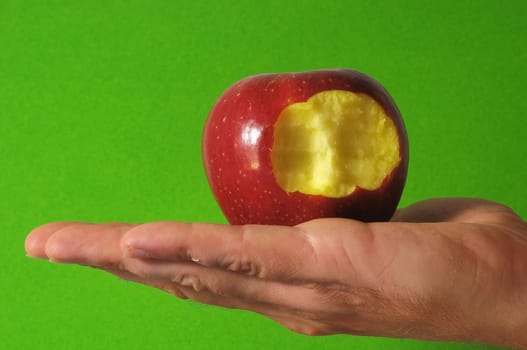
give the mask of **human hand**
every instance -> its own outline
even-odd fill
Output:
[[[313,335],[333,334],[337,333],[447,341],[482,342],[527,349],[527,223],[506,206],[477,199],[452,198],[427,200],[398,211],[390,223],[366,223],[345,219],[317,219],[294,227],[249,225],[235,226],[195,223],[163,222],[144,224],[119,224],[52,223],[37,228],[26,239],[27,255],[63,263],[73,263],[100,268],[122,278],[158,288],[182,298],[189,298],[203,303],[254,311],[272,319],[296,332]]]

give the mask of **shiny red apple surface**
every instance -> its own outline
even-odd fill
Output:
[[[399,202],[405,183],[408,165],[408,142],[405,127],[397,106],[386,90],[377,82],[363,73],[346,69],[335,69],[297,73],[263,74],[246,78],[235,83],[222,94],[210,112],[203,134],[203,158],[206,172],[212,191],[228,221],[232,224],[262,224],[293,225],[316,218],[329,217],[341,217],[367,221],[385,221],[391,218]]]

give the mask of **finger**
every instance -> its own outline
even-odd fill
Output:
[[[327,312],[334,303],[326,301],[314,284],[308,285],[290,285],[278,282],[264,280],[214,268],[205,267],[191,263],[178,263],[156,260],[134,259],[125,259],[124,268],[135,275],[148,279],[175,283],[182,286],[191,288],[197,292],[203,292],[236,300],[243,300],[249,303],[255,303],[302,312]]]
[[[446,222],[483,223],[483,222],[491,224],[496,223],[502,223],[500,218],[505,217],[509,222],[511,217],[518,218],[516,214],[509,208],[497,203],[481,199],[473,198],[434,198],[415,203],[405,208],[398,209],[391,221],[410,222]]]
[[[45,246],[46,256],[52,261],[62,263],[72,263],[93,266],[104,266],[115,267],[121,265],[122,255],[119,242],[123,234],[128,230],[135,226],[131,224],[111,223],[104,224],[78,224],[62,228],[52,234],[48,239]]]
[[[126,233],[121,242],[121,248],[129,257],[149,258],[179,262],[194,262],[200,265],[227,270],[261,278],[276,280],[289,280],[293,278],[299,280],[310,277],[313,268],[316,264],[316,254],[308,238],[301,229],[292,227],[251,225],[241,226],[218,225],[212,224],[192,224],[173,222],[161,222],[137,226]]]
[[[234,309],[246,310],[258,313],[277,322],[295,332],[308,335],[322,335],[342,333],[348,333],[360,335],[386,335],[387,330],[393,329],[389,319],[357,310],[361,308],[359,304],[355,305],[355,310],[350,310],[332,299],[328,305],[337,304],[341,305],[337,312],[325,307],[324,299],[314,301],[312,305],[300,308],[292,302],[288,301],[283,305],[279,305],[266,301],[257,301],[251,295],[250,299],[233,297],[205,287],[199,282],[189,280],[176,282],[141,277],[127,271],[105,268],[103,269],[120,278],[125,280],[150,286],[184,299],[190,299],[205,304]],[[305,296],[298,292],[300,287],[282,288],[281,294],[290,296],[292,300],[305,300]],[[235,278],[251,279],[258,284],[263,283],[263,281],[219,270],[219,274],[230,274]],[[375,300],[367,303],[370,308],[377,306]],[[219,277],[230,284],[237,284],[227,278]],[[397,314],[388,312],[388,316],[393,316]],[[400,325],[402,318],[396,324]],[[335,294],[329,292],[329,296]]]
[[[25,243],[25,248],[27,255],[31,257],[37,258],[48,259],[45,249],[47,241],[49,237],[59,230],[69,226],[72,226],[80,223],[72,222],[55,222],[40,226],[31,231],[26,238]]]
[[[160,280],[153,280],[144,278],[136,275],[128,271],[118,268],[105,267],[103,268],[98,268],[109,273],[125,281],[141,284],[158,289],[162,290],[182,299],[188,299],[188,297],[183,293],[178,285],[174,283]]]
[[[123,280],[146,285],[163,291],[182,299],[190,299],[200,303],[232,309],[237,309],[255,312],[273,320],[293,331],[299,333],[313,335],[319,335],[335,333],[334,326],[312,319],[304,312],[293,310],[288,307],[281,307],[253,300],[240,299],[217,294],[205,289],[197,291],[194,285],[187,285],[174,282],[143,278],[129,272],[117,269],[105,268],[104,270]]]
[[[305,335],[313,336],[322,335],[329,335],[334,333],[329,330],[330,326],[326,327],[317,322],[304,319],[298,317],[294,317],[290,315],[283,316],[281,315],[270,315],[269,318],[286,328],[293,332]]]

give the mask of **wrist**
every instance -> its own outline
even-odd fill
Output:
[[[499,311],[489,316],[483,327],[479,332],[479,337],[475,337],[476,341],[480,341],[484,343],[508,347],[514,349],[527,349],[527,307],[520,307],[519,305],[525,305],[525,303],[521,303],[517,301],[509,303]]]

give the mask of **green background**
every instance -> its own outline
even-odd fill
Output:
[[[143,286],[125,282],[91,269],[58,265],[25,257],[23,246],[25,235],[35,226],[55,220],[115,221],[136,222],[168,220],[225,222],[209,190],[202,167],[200,149],[202,126],[211,107],[221,92],[235,81],[251,74],[339,67],[357,68],[381,81],[397,101],[406,123],[411,144],[411,156],[408,180],[401,205],[436,196],[477,196],[505,203],[527,218],[526,156],[527,8],[524,1],[231,1],[44,1],[0,0],[0,275],[0,349],[198,349],[203,348],[276,349],[481,349],[489,347],[347,336],[310,337],[294,334],[259,315],[195,304]]]

